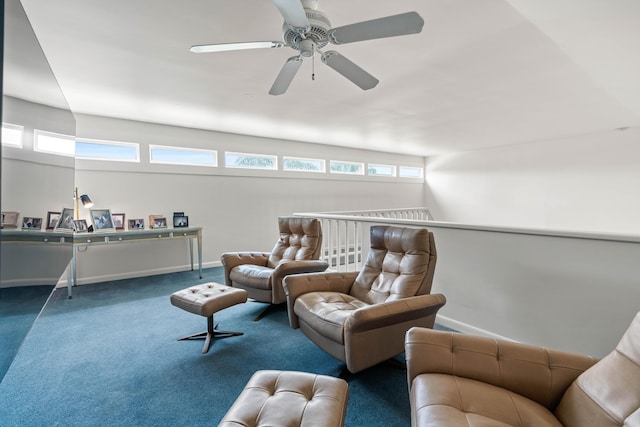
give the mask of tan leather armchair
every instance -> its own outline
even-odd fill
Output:
[[[319,260],[322,244],[322,231],[320,222],[315,218],[291,217],[278,217],[279,237],[271,252],[228,252],[221,255],[221,262],[224,268],[225,285],[245,289],[248,293],[248,297],[256,301],[272,304],[280,304],[286,301],[282,285],[283,278],[288,275],[310,272],[320,272],[328,269],[328,262]],[[255,319],[260,319],[271,306]]]
[[[283,283],[287,299],[287,306],[291,328],[300,328],[307,337],[326,352],[345,363],[348,370],[355,373],[398,355],[404,351],[404,335],[411,326],[433,327],[437,311],[445,304],[445,296],[438,294],[430,295],[436,260],[436,253],[433,234],[423,227],[418,229],[387,226],[372,226],[371,231],[371,248],[364,266],[360,272],[343,273],[333,272],[288,276]]]
[[[410,394],[412,426],[446,427],[467,426],[554,426],[579,427],[640,426],[640,313],[638,313],[614,351],[599,361],[589,357],[518,343],[456,333],[414,327],[406,333],[407,376]]]

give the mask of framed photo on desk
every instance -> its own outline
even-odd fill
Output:
[[[88,226],[86,220],[82,219],[78,220],[74,220],[74,226],[75,232],[81,233],[84,232],[88,232]]]
[[[74,209],[72,208],[63,208],[62,212],[56,225],[54,228],[56,230],[68,230],[73,231],[74,227],[73,219]]]
[[[125,228],[125,214],[123,213],[113,213],[112,216],[113,224],[115,229],[118,230],[124,230]]]
[[[60,218],[61,214],[60,212],[55,212],[49,211],[47,214],[47,218],[46,229],[48,230],[54,230]]]
[[[92,221],[95,231],[114,231],[114,225],[112,217],[109,209],[90,209]]]

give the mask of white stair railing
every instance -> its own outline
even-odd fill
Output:
[[[396,223],[400,221],[406,225],[424,226],[425,222],[433,219],[428,209],[423,207],[415,208],[388,209],[311,213],[297,213],[293,215],[318,218],[321,222],[323,233],[323,241],[321,258],[329,263],[329,269],[336,271],[359,271],[368,253],[370,243],[369,234],[370,226],[376,223]]]

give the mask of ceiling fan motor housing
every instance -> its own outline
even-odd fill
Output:
[[[327,45],[329,41],[328,37],[328,33],[331,28],[330,22],[324,13],[317,10],[309,9],[305,8],[305,13],[311,27],[304,33],[297,31],[285,22],[283,25],[283,39],[286,44],[299,51],[302,56],[307,57],[313,56],[314,52],[314,47],[321,48]]]

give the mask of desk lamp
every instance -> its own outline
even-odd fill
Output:
[[[74,193],[75,203],[76,219],[79,220],[79,201],[83,202],[82,203],[83,207],[88,208],[92,207],[93,203],[88,195],[85,194],[78,196],[78,190],[76,186]]]

